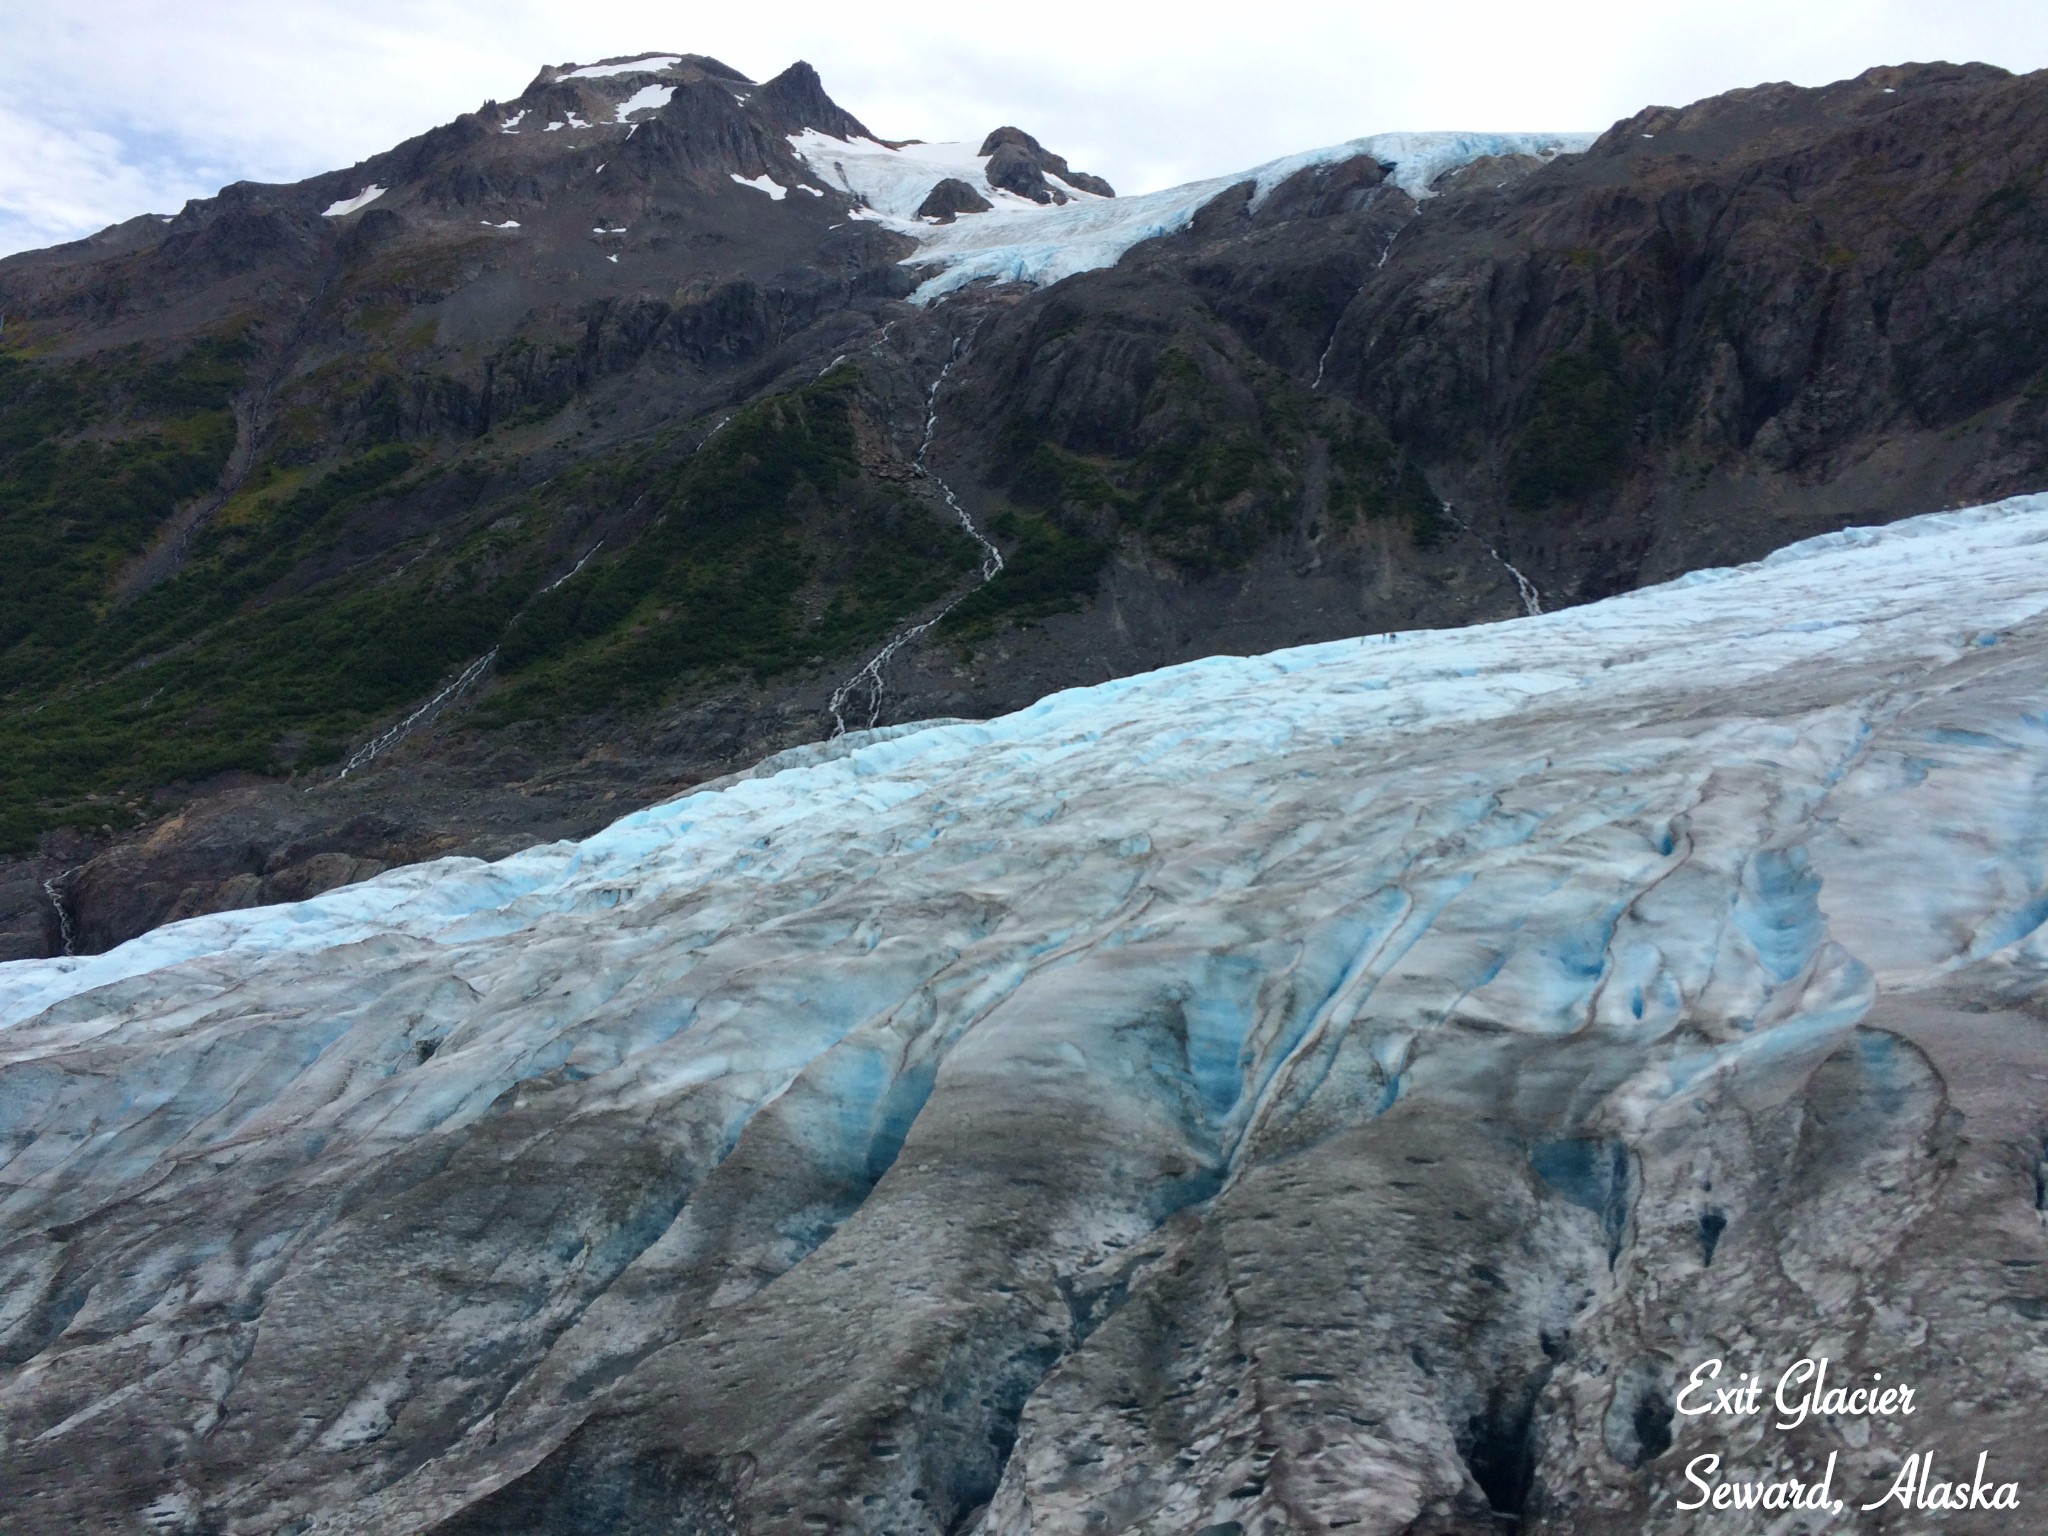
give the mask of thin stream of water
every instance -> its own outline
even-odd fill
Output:
[[[1457,513],[1448,501],[1439,501],[1445,517],[1484,548],[1492,559],[1504,569],[1514,580],[1527,617],[1540,616],[1543,612],[1539,591],[1531,581],[1482,537]]]
[[[846,711],[856,695],[866,692],[866,728],[878,725],[885,690],[884,671],[894,656],[906,646],[926,634],[972,592],[959,594],[933,615],[899,632],[833,693],[826,707],[834,719],[834,738],[847,732]],[[941,369],[928,394],[928,412],[923,439],[914,465],[919,475],[931,481],[964,530],[983,551],[979,585],[984,586],[1005,568],[1001,550],[980,530],[947,483],[931,469],[927,459],[936,434],[939,393],[950,372],[971,346],[971,334],[966,345],[957,344],[953,354]]]
[[[53,908],[58,919],[63,957],[75,956],[75,937],[68,911],[57,888],[57,883],[77,871],[73,868],[43,881],[42,888]]]

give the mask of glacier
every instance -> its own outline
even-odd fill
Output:
[[[1691,1362],[1826,1352],[1977,1407],[1954,1443],[2048,1471],[2030,1415],[2048,1381],[2038,1274],[2048,1248],[2048,495],[1810,539],[1755,563],[1524,620],[1206,660],[1056,695],[1009,717],[856,731],[622,820],[584,842],[408,867],[301,903],[173,923],[104,955],[0,964],[0,1443],[22,1532],[129,1523],[226,1531],[1411,1531],[1687,1529],[1663,1455],[1904,1457],[1818,1421],[1758,1446],[1656,1409]]]
[[[1061,183],[1070,201],[1046,207],[987,182],[985,157],[961,143],[887,145],[864,139],[842,140],[812,129],[791,137],[790,146],[818,180],[860,200],[855,216],[870,218],[918,241],[919,248],[904,264],[933,272],[912,294],[913,303],[927,304],[977,280],[1046,284],[1114,264],[1136,243],[1184,230],[1201,208],[1232,186],[1252,181],[1254,209],[1286,178],[1313,167],[1368,156],[1391,168],[1387,181],[1420,202],[1442,175],[1487,156],[1528,156],[1546,160],[1586,150],[1599,136],[1592,133],[1399,132],[1375,134],[1277,159],[1246,171],[1134,196],[1106,198]],[[938,180],[950,177],[966,181],[994,207],[938,225],[916,217],[917,210]]]

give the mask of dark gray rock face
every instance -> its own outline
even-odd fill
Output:
[[[917,217],[931,218],[943,223],[951,222],[958,214],[989,211],[993,205],[966,182],[957,178],[947,177],[936,183],[917,211]]]
[[[766,118],[774,130],[785,135],[811,129],[842,139],[875,137],[867,127],[829,97],[815,68],[800,60],[760,87],[752,96],[751,107]]]
[[[985,173],[991,185],[1030,199],[1040,204],[1066,200],[1065,193],[1049,186],[1039,160],[1018,144],[1002,141],[990,154]]]
[[[1002,157],[1005,167],[1015,167],[1027,163],[1075,188],[1104,197],[1114,197],[1114,190],[1104,178],[1072,170],[1064,157],[1048,151],[1031,135],[1012,125],[994,129],[984,140],[978,152],[981,156]],[[1011,188],[1029,196],[1022,188]],[[1020,178],[1025,174],[1020,171],[1014,171]]]
[[[1316,219],[1358,212],[1370,207],[1386,179],[1386,169],[1369,156],[1358,156],[1344,161],[1309,167],[1292,175],[1275,187],[1256,213],[1258,222],[1281,223],[1300,218]]]

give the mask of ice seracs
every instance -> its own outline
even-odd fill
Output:
[[[1786,745],[1769,774],[1813,781],[1839,808],[1834,821],[1807,825],[1806,874],[1744,880],[1729,932],[1686,939],[1631,985],[1646,1000],[1692,973],[1692,962],[1752,926],[1763,977],[1799,978],[1829,934],[1848,934],[1861,965],[1922,980],[1999,948],[2040,943],[2042,851],[2024,786],[2048,766],[2048,730],[2026,712],[1941,751],[1942,769],[1899,780],[1869,733],[1896,727],[1901,708],[1839,691],[1887,668],[2018,665],[2020,645],[2048,647],[2048,495],[1812,539],[1739,571],[1710,571],[1585,607],[1467,630],[1377,636],[1246,658],[1220,657],[1057,695],[1003,720],[903,733],[819,763],[635,814],[581,844],[556,844],[490,864],[456,858],[400,870],[289,907],[225,913],[167,925],[101,956],[0,965],[0,1025],[21,1022],[63,998],[124,979],[205,961],[288,978],[288,956],[401,932],[467,953],[581,912],[653,909],[740,866],[750,873],[717,899],[734,912],[840,837],[920,844],[920,860],[1053,795],[1067,838],[1163,836],[1155,811],[1192,836],[1194,824],[1146,799],[1101,800],[1131,783],[1197,785],[1220,773],[1259,798],[1300,774],[1348,773],[1360,754],[1411,761],[1375,770],[1375,796],[1448,794],[1415,755],[1425,739],[1455,746],[1470,793],[1500,796],[1510,782],[1549,783],[1570,751],[1588,773],[1619,772],[1654,822],[1653,774],[1688,783],[1750,729],[1732,697],[1713,718],[1668,722],[1627,753],[1609,741],[1605,724],[1707,690],[1777,689],[1817,710],[1806,747]],[[1593,1002],[1588,979],[1553,952],[1522,937],[1474,997],[1517,990],[1529,1028]],[[1821,916],[1811,881],[1828,867],[1875,871],[1934,852],[1967,821],[2019,862],[1947,861],[1901,908],[1891,879],[1847,886]],[[1878,808],[1905,792],[1938,798],[1963,820],[1885,822]],[[1198,839],[1214,854],[1260,832],[1217,824]],[[1548,766],[1522,758],[1540,714]],[[961,830],[927,845],[918,831],[933,815]],[[1851,804],[1873,814],[1868,836],[1847,837]],[[1103,820],[1076,819],[1081,801],[1101,802]],[[765,837],[779,850],[770,858],[744,853]],[[1836,737],[1852,757],[1827,769]],[[1783,848],[1757,856],[1784,867]]]

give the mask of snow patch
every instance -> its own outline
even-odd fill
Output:
[[[776,182],[766,174],[752,178],[744,177],[737,173],[730,173],[733,181],[741,185],[766,193],[772,200],[781,201],[786,197],[788,189]]]
[[[661,73],[681,63],[681,56],[669,56],[663,55],[624,62],[580,67],[557,76],[556,80],[597,79],[628,75]]]
[[[373,184],[355,196],[337,201],[325,210],[323,216],[331,218],[344,216],[359,210],[384,195],[388,188]]]
[[[642,87],[616,107],[615,122],[626,123],[634,114],[661,109],[672,99],[676,88],[672,86],[651,85]]]
[[[867,139],[840,140],[813,129],[791,137],[792,146],[819,179],[848,193],[882,215],[908,223],[914,220],[917,209],[941,179],[963,180],[994,205],[1023,213],[1045,213],[1049,207],[990,184],[985,173],[989,158],[964,143],[913,143],[896,150]],[[1057,183],[1076,204],[1112,201]]]

